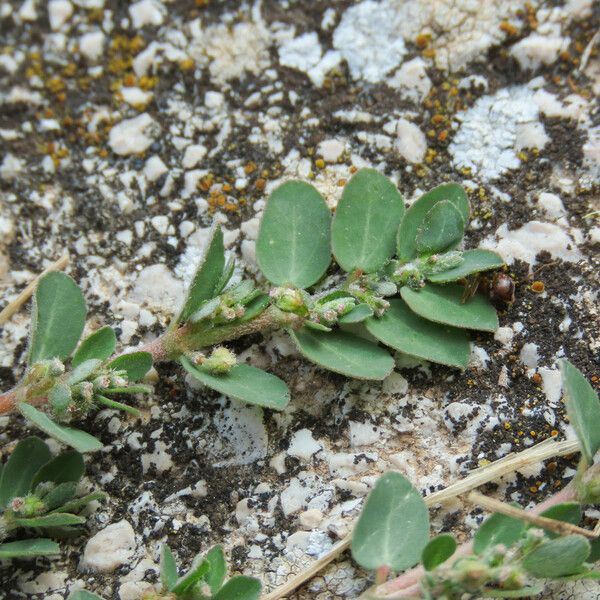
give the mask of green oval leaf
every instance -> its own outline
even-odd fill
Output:
[[[151,368],[153,363],[152,356],[149,352],[131,352],[133,353],[124,354],[111,361],[107,366],[111,369],[118,371],[123,370],[127,372],[129,382],[136,382],[143,378]]]
[[[337,205],[332,227],[332,249],[337,262],[345,271],[350,272],[356,269],[361,269],[366,272],[374,272],[381,268],[394,253],[397,230],[404,213],[404,201],[395,185],[384,175],[373,169],[361,169],[353,176],[345,187],[341,198]]]
[[[366,324],[367,330],[380,341],[386,345],[407,354],[423,359],[438,363],[463,369],[467,367],[470,351],[469,341],[465,331],[429,321],[419,316],[408,308],[405,302],[400,299],[391,299],[389,308],[382,317],[367,319]]]
[[[576,432],[583,455],[588,464],[592,464],[594,456],[600,447],[600,403],[597,395],[591,385],[579,370],[565,358],[558,362],[562,378],[564,396],[566,400],[567,414]]]
[[[484,521],[475,534],[473,542],[474,553],[480,555],[488,549],[498,544],[503,544],[508,548],[521,538],[526,528],[525,523],[521,520],[498,513],[494,513],[489,518]]]
[[[262,587],[260,581],[254,578],[246,576],[236,576],[229,580],[217,593],[212,596],[212,600],[258,600],[260,596]]]
[[[23,527],[37,527],[44,528],[78,525],[85,523],[85,519],[81,517],[72,514],[58,513],[54,513],[52,514],[29,518],[16,518],[13,522],[16,526]]]
[[[222,545],[216,545],[207,552],[205,559],[209,564],[209,570],[205,578],[205,580],[209,586],[212,594],[216,594],[222,586],[227,572],[227,567]]]
[[[212,230],[201,262],[194,276],[181,312],[175,320],[175,323],[185,322],[206,301],[213,298],[218,293],[217,289],[221,284],[225,267],[225,260],[223,234],[220,226],[216,225]]]
[[[518,590],[504,590],[500,589],[496,590],[489,590],[482,593],[482,598],[532,598],[538,596],[543,590],[543,586],[539,585],[540,586],[529,586],[517,589]]]
[[[290,398],[289,388],[281,379],[260,369],[244,364],[238,364],[234,366],[225,374],[213,374],[195,365],[185,357],[181,357],[181,364],[188,373],[205,385],[225,395],[247,403],[276,410],[283,410],[289,402]]]
[[[330,231],[331,213],[324,200],[317,190],[311,185],[300,181],[289,181],[276,188],[269,198],[261,222],[256,247],[257,261],[262,272],[269,281],[276,285],[290,284],[305,289],[317,282],[325,273],[331,261],[330,248]]]
[[[169,591],[176,595],[183,594],[183,593],[205,577],[210,567],[209,563],[202,559],[201,557],[197,556],[193,561],[190,569],[173,584]]]
[[[455,552],[457,548],[457,543],[453,536],[448,534],[443,534],[432,539],[427,545],[422,552],[421,561],[426,571],[431,571],[449,559]]]
[[[399,259],[404,262],[409,262],[418,255],[416,244],[418,232],[422,226],[428,212],[438,203],[446,200],[452,203],[462,216],[464,222],[468,223],[470,213],[468,198],[464,189],[458,183],[451,183],[438,186],[423,195],[406,211],[398,229],[397,246],[397,254]]]
[[[59,554],[60,550],[59,545],[50,539],[40,538],[12,542],[0,544],[0,559],[25,558],[30,558],[38,556],[45,556]]]
[[[390,374],[394,366],[393,358],[382,348],[364,339],[343,331],[336,330],[329,333],[314,331],[303,328],[302,330],[289,332],[301,354],[318,365],[332,371],[354,378],[372,380],[382,380]]]
[[[93,359],[104,361],[110,357],[114,352],[116,347],[116,335],[111,326],[106,326],[99,329],[89,336],[80,344],[73,357],[72,366],[76,367],[86,361]]]
[[[269,306],[270,302],[269,296],[266,294],[260,294],[244,307],[245,309],[244,315],[237,321],[241,323],[247,322],[255,318],[259,315]]]
[[[72,391],[70,385],[66,383],[57,383],[48,391],[48,401],[54,416],[60,420],[65,416],[67,410],[72,402]]]
[[[571,575],[586,561],[590,553],[590,544],[582,535],[570,535],[569,536],[559,537],[549,541],[536,548],[525,556],[522,561],[523,568],[532,576],[542,578],[556,578]]]
[[[48,511],[57,512],[65,512],[61,510],[63,505],[71,500],[75,497],[78,482],[74,481],[67,481],[69,482],[64,482],[57,485],[44,497],[44,504]]]
[[[77,512],[81,509],[88,505],[90,502],[106,498],[106,494],[102,492],[95,492],[79,498],[74,499],[60,507],[60,510],[65,513],[70,513]]]
[[[45,482],[52,482],[58,484],[66,482],[77,482],[83,477],[85,470],[85,464],[82,456],[78,451],[71,450],[63,453],[49,461],[37,471],[31,483],[30,489],[33,490],[38,483]]]
[[[406,286],[401,289],[401,295],[411,310],[424,318],[434,322],[441,323],[455,327],[492,332],[496,331],[498,327],[498,317],[495,309],[481,294],[477,294],[466,303],[461,303],[464,288],[456,284],[441,285],[427,284],[418,291],[413,290]]]
[[[581,522],[582,514],[581,505],[576,502],[569,502],[556,505],[540,513],[540,516],[577,525]],[[546,535],[551,538],[554,538],[560,535],[550,530],[545,530]],[[529,528],[539,526],[530,525]]]
[[[60,425],[51,420],[48,416],[31,405],[26,403],[19,403],[18,408],[22,415],[35,426],[52,437],[72,447],[76,450],[82,453],[99,450],[104,446],[101,442],[92,436],[83,431]]]
[[[342,324],[357,323],[362,322],[366,320],[374,314],[372,309],[366,304],[358,304],[350,311],[339,318],[338,322]]]
[[[400,473],[390,472],[379,478],[366,503],[353,532],[351,549],[354,560],[365,569],[375,570],[382,566],[397,572],[410,568],[418,562],[429,538],[429,517],[427,507],[420,493]]]
[[[24,496],[30,491],[34,477],[39,470],[50,461],[52,457],[48,446],[38,437],[32,436],[18,442],[15,448],[5,464],[0,479],[0,507],[5,507],[13,498]]]
[[[50,272],[41,278],[35,291],[32,313],[31,339],[29,351],[28,365],[39,361],[54,358],[65,360],[75,348],[82,334],[86,317],[86,306],[80,289],[72,279],[63,273],[59,272]]]
[[[496,253],[492,251],[483,249],[465,250],[462,254],[463,262],[457,266],[442,272],[425,275],[429,281],[440,283],[454,282],[474,274],[502,267],[504,263],[503,259]]]
[[[178,579],[178,572],[176,560],[170,548],[167,544],[163,544],[161,549],[160,562],[160,578],[162,586],[167,590],[170,590],[174,586]]]
[[[418,255],[429,255],[444,252],[456,246],[461,240],[463,236],[465,227],[465,222],[461,214],[452,202],[444,200],[435,204],[427,213],[422,223],[417,232],[415,243]]]
[[[103,600],[103,598],[93,593],[84,590],[80,590],[71,593],[66,600]]]

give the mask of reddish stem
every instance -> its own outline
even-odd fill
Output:
[[[375,593],[375,597],[380,598],[421,598],[420,581],[425,573],[424,569],[419,566],[406,572],[397,578],[376,587]],[[577,493],[574,485],[569,484],[554,495],[529,510],[533,514],[539,514],[558,504],[577,500]],[[472,551],[472,540],[460,546],[452,558],[456,558],[470,554]]]

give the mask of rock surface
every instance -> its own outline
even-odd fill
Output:
[[[157,365],[154,394],[140,402],[140,419],[104,410],[80,424],[102,440],[105,449],[87,462],[89,483],[110,495],[88,518],[89,535],[65,542],[59,559],[17,564],[0,572],[0,588],[12,599],[65,598],[71,590],[86,588],[108,598],[135,600],[154,583],[161,544],[168,542],[184,566],[215,543],[223,543],[233,572],[259,576],[268,592],[319,557],[348,532],[377,476],[390,468],[402,471],[427,495],[480,466],[545,439],[572,436],[558,389],[557,360],[567,355],[588,377],[599,375],[600,347],[597,276],[600,229],[597,220],[600,166],[600,62],[593,38],[600,25],[600,12],[591,0],[552,2],[516,0],[381,0],[304,2],[300,0],[192,1],[9,1],[0,4],[0,295],[3,303],[12,300],[49,263],[69,251],[69,273],[81,284],[88,302],[90,331],[106,323],[116,328],[120,351],[153,339],[171,320],[199,261],[213,221],[221,223],[228,255],[236,258],[236,277],[256,275],[255,244],[267,194],[292,177],[313,183],[333,210],[346,182],[359,167],[375,167],[396,182],[408,205],[429,188],[455,180],[468,190],[472,214],[466,242],[501,251],[518,286],[515,304],[501,314],[497,335],[476,336],[469,368],[463,373],[398,357],[398,369],[382,383],[354,381],[323,371],[301,359],[284,333],[238,341],[234,347],[240,358],[287,380],[293,399],[283,414],[243,406],[193,384],[174,363]],[[541,500],[571,479],[576,461],[568,456],[505,478],[487,492],[524,506]],[[289,598],[326,600],[358,597],[369,581],[345,555]],[[22,373],[29,317],[23,309],[0,329],[0,384],[8,389]],[[433,532],[453,530],[466,538],[483,516],[457,499],[432,512]],[[598,598],[597,585],[587,582],[572,588],[549,588],[546,598]],[[0,444],[3,448],[28,431],[19,417],[2,420]],[[585,525],[593,526],[598,514],[590,512]],[[543,282],[544,292],[535,293],[532,282]]]

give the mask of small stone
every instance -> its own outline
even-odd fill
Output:
[[[317,528],[322,521],[324,516],[322,511],[315,509],[309,509],[299,515],[299,523],[302,528],[306,530],[311,530]]]
[[[145,91],[137,87],[123,87],[120,89],[120,93],[124,101],[131,106],[144,106],[152,100],[153,96],[152,92]]]
[[[5,157],[0,167],[0,179],[4,179],[6,181],[11,181],[16,178],[23,168],[25,162],[9,153]]]
[[[147,129],[156,123],[148,113],[142,113],[136,117],[123,120],[112,128],[109,135],[109,144],[111,148],[116,154],[123,155],[129,155],[142,153],[152,144],[153,139],[146,134]]]
[[[345,144],[341,141],[334,139],[330,139],[320,142],[317,149],[317,153],[322,157],[325,162],[330,163],[336,163],[343,155],[345,148]]]
[[[120,566],[129,562],[132,556],[136,546],[134,530],[128,521],[123,520],[108,526],[93,536],[86,544],[81,564],[81,569],[99,573],[110,573]]]
[[[541,192],[538,198],[539,205],[542,209],[549,217],[558,218],[566,215],[565,207],[560,197],[553,193]]]
[[[144,175],[148,181],[153,182],[159,179],[163,175],[168,172],[168,169],[160,157],[154,155],[147,160],[144,167]]]
[[[79,51],[91,62],[97,62],[103,54],[104,48],[105,36],[102,31],[95,31],[83,34],[79,39]]]
[[[205,104],[207,108],[215,109],[223,105],[224,101],[224,96],[222,93],[214,91],[208,91],[205,95]]]
[[[183,167],[187,169],[190,169],[194,167],[205,157],[207,153],[207,149],[203,145],[195,144],[187,147],[185,151],[182,163]]]
[[[396,128],[397,139],[394,146],[401,156],[411,163],[420,163],[423,161],[427,147],[427,142],[425,136],[418,126],[404,119],[399,119]]]
[[[556,61],[560,52],[568,46],[568,40],[561,37],[552,37],[540,35],[536,33],[532,34],[516,43],[511,48],[510,53],[519,63],[520,67],[525,70],[534,70],[542,65],[549,65]]]
[[[147,25],[160,26],[163,22],[165,9],[161,2],[157,0],[141,0],[129,6],[129,13],[132,19],[133,28],[139,29]]]
[[[48,3],[48,13],[50,26],[53,31],[59,30],[67,21],[73,13],[73,5],[67,0],[50,0]]]
[[[307,429],[302,429],[293,434],[287,453],[292,456],[308,461],[313,455],[322,449],[322,445],[320,443],[313,439],[311,431]]]

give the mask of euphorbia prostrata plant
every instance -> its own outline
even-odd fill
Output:
[[[93,436],[69,425],[99,406],[120,409],[136,415],[138,410],[121,400],[150,392],[151,387],[139,383],[156,361],[178,361],[189,374],[205,386],[238,400],[278,411],[286,408],[291,393],[281,378],[242,362],[223,344],[246,335],[281,328],[286,329],[301,355],[324,368],[349,377],[380,381],[392,372],[395,362],[384,346],[400,354],[461,369],[466,368],[470,351],[468,330],[492,332],[498,328],[497,312],[484,294],[473,294],[480,273],[504,266],[498,254],[482,249],[462,250],[460,245],[469,220],[469,203],[465,190],[456,183],[443,184],[420,197],[408,208],[394,183],[373,169],[359,170],[347,184],[333,216],[320,193],[309,183],[289,181],[276,188],[266,203],[256,244],[257,261],[264,278],[259,283],[249,280],[231,283],[235,263],[226,260],[222,229],[215,225],[182,307],[164,334],[142,347],[116,355],[116,334],[106,325],[80,341],[85,326],[86,308],[82,293],[74,281],[62,272],[50,272],[41,278],[34,295],[31,331],[24,375],[14,389],[0,395],[0,414],[17,409],[33,426],[82,453],[101,449],[102,443]]]

